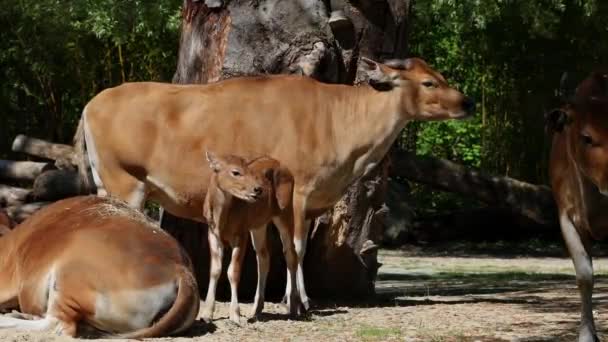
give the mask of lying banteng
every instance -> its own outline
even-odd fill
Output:
[[[575,267],[577,282],[581,298],[581,324],[579,334],[579,342],[598,341],[592,309],[593,271],[590,249],[591,240],[605,238],[608,234],[608,73],[594,72],[580,84],[574,94],[563,107],[552,111],[547,116],[548,126],[554,130],[549,170],[554,197],[558,208],[562,234]]]
[[[212,173],[204,204],[204,215],[209,223],[208,233],[211,261],[209,284],[203,316],[205,320],[211,320],[213,316],[216,287],[221,272],[223,249],[224,244],[229,244],[233,249],[228,274],[231,290],[230,318],[234,323],[240,324],[240,313],[237,293],[243,259],[247,245],[247,234],[251,231],[252,243],[257,254],[258,270],[258,280],[255,298],[251,316],[257,317],[263,309],[266,280],[269,268],[269,254],[266,242],[267,224],[284,210],[290,208],[293,192],[293,175],[285,168],[280,166],[279,162],[271,158],[261,157],[248,162],[242,158],[232,155],[218,156],[207,152],[207,157]],[[283,244],[292,244],[293,238],[291,231],[279,228]],[[284,248],[287,262],[295,266],[297,261],[293,248]]]
[[[199,294],[189,258],[174,239],[138,212],[119,202],[94,196],[84,196],[58,201],[42,209],[0,239],[0,310],[21,309],[21,317],[0,316],[0,328],[47,331],[72,336],[82,333],[81,329],[98,331],[105,335],[135,338],[162,336],[181,332],[190,327],[198,314]],[[33,315],[37,319],[22,319]]]

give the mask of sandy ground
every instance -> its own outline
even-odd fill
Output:
[[[570,341],[575,340],[579,317],[579,301],[570,260],[565,258],[527,257],[454,257],[414,255],[396,251],[382,251],[380,257],[382,264],[378,281],[376,298],[363,302],[352,303],[318,302],[308,317],[301,320],[287,320],[282,305],[268,302],[262,320],[257,322],[245,322],[239,327],[228,321],[227,303],[219,303],[213,325],[198,322],[186,337],[154,339],[158,341],[184,342],[221,341]],[[600,338],[607,341],[608,293],[608,257],[594,260],[597,277],[595,295],[596,324],[600,327]],[[33,334],[5,330],[0,332],[0,341],[38,342],[75,340],[41,333]],[[241,306],[242,313],[248,313],[250,303]]]

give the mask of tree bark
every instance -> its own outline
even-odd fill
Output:
[[[393,167],[390,175],[406,178],[411,181],[430,185],[437,189],[458,193],[469,197],[473,197],[489,205],[507,208],[524,216],[542,225],[555,226],[557,222],[557,209],[550,188],[546,186],[527,183],[508,177],[488,175],[479,170],[471,169],[447,160],[428,156],[422,157],[403,151],[393,151]]]
[[[316,220],[310,239],[310,244],[305,262],[306,279],[314,279],[307,283],[307,289],[311,292],[333,297],[357,297],[366,296],[374,293],[374,285],[378,269],[380,265],[377,261],[377,252],[384,229],[384,222],[388,209],[385,204],[387,177],[390,159],[386,158],[370,175],[352,185],[343,198],[329,211]]]
[[[13,140],[12,151],[26,153],[30,155],[47,159],[55,160],[58,168],[71,167],[72,165],[76,165],[76,159],[73,147],[69,145],[53,143],[39,139],[25,136],[20,134]]]
[[[20,161],[0,160],[0,179],[11,181],[32,181],[43,172],[54,167],[49,163],[25,161]]]
[[[208,1],[184,0],[182,14],[182,30],[177,70],[172,81],[176,83],[207,83],[234,76],[247,75],[287,73],[307,75],[325,82],[351,84],[366,81],[357,72],[360,52],[370,58],[404,57],[407,51],[406,38],[409,1],[375,1],[371,0],[351,1],[308,0],[296,1],[264,0],[256,1],[232,0],[225,5],[220,1],[214,1],[214,8],[207,7]],[[355,184],[331,215],[336,216],[336,227],[317,224],[305,260],[309,292],[313,297],[334,296],[347,297],[372,293],[377,267],[375,248],[381,237],[381,199],[386,180],[385,173],[378,171],[380,175],[375,181]],[[165,212],[162,221],[165,228],[182,242],[193,258],[202,260],[196,267],[201,292],[205,293],[208,276],[208,251],[205,226],[193,223],[185,224]],[[272,243],[273,265],[269,274],[267,296],[276,298],[284,295],[285,269],[279,238],[272,227],[270,237]],[[243,275],[241,291],[246,288],[251,296],[255,287],[255,259],[250,252],[246,258],[246,272],[251,271],[252,276]],[[335,266],[348,271],[351,276],[337,275]],[[340,208],[346,208],[346,216],[340,216]],[[225,283],[220,283],[219,289],[226,288]],[[335,234],[338,228],[343,230],[342,234]]]

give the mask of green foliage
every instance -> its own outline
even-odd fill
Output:
[[[181,1],[173,0],[145,1],[98,0],[64,1],[50,0],[0,0],[3,9],[0,13],[0,23],[4,29],[0,32],[0,76],[4,81],[0,86],[0,104],[3,110],[0,120],[0,157],[6,157],[11,142],[15,134],[24,132],[39,137],[62,142],[69,142],[83,106],[94,95],[103,89],[126,81],[147,80],[170,80],[176,64]]]
[[[566,70],[585,76],[592,68],[608,63],[608,45],[597,38],[608,34],[608,3],[604,1],[575,0],[501,1],[479,0],[416,0],[412,20],[411,53],[422,57],[444,74],[450,83],[455,85],[478,102],[476,118],[471,121],[421,124],[417,132],[417,153],[431,154],[481,168],[490,173],[507,175],[530,182],[547,183],[547,158],[550,142],[544,131],[543,113],[557,104],[556,92],[562,72]]]
[[[481,126],[478,119],[474,120],[461,122],[453,121],[434,122],[422,125],[417,142],[417,153],[423,155],[440,155],[448,159],[472,166],[478,167],[481,160]]]

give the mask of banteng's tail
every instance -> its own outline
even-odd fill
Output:
[[[200,301],[197,283],[191,270],[188,270],[184,267],[179,273],[177,294],[174,303],[167,312],[149,327],[145,328],[129,333],[110,335],[105,338],[127,338],[136,339],[167,336],[180,333],[189,328],[194,322],[198,314]]]
[[[89,161],[88,157],[86,153],[85,130],[84,131],[85,120],[86,106],[84,110],[80,120],[73,140],[77,163],[77,165],[80,177],[82,188],[87,190],[85,192],[91,192],[91,186],[92,184],[90,180],[89,169]]]

